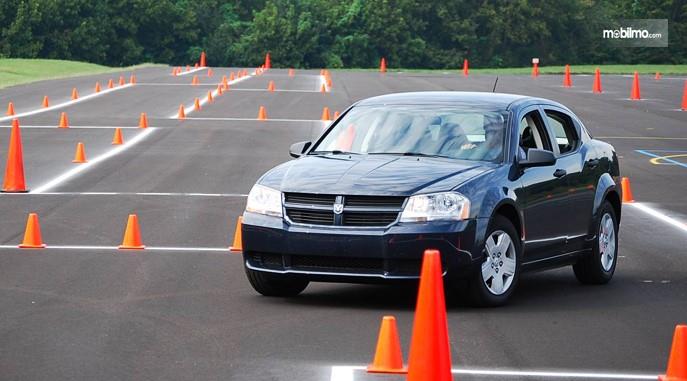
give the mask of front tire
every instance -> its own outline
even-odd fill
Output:
[[[291,297],[300,294],[308,285],[310,281],[291,278],[287,276],[258,271],[250,269],[244,265],[246,274],[249,281],[254,290],[265,296],[280,297]]]
[[[617,262],[618,238],[618,225],[614,209],[608,201],[604,201],[599,210],[599,218],[596,224],[597,237],[594,241],[591,254],[579,259],[577,263],[572,266],[576,277],[581,284],[607,284],[613,277]]]
[[[484,261],[470,279],[470,299],[473,304],[484,307],[493,307],[505,304],[517,286],[519,276],[522,253],[521,244],[516,229],[508,219],[497,214],[491,221],[483,248]]]

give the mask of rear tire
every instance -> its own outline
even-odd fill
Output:
[[[469,293],[470,300],[473,305],[484,307],[494,307],[504,305],[516,288],[520,272],[520,267],[522,255],[521,243],[515,227],[508,219],[500,215],[495,215],[491,221],[483,248],[483,261],[481,265],[470,278]]]
[[[265,296],[280,297],[291,297],[300,294],[308,285],[310,281],[291,278],[283,275],[253,270],[245,266],[245,270],[248,280],[255,291]]]
[[[604,201],[599,210],[599,217],[595,224],[595,228],[597,233],[596,238],[593,243],[592,253],[580,259],[573,266],[574,273],[579,282],[583,284],[606,284],[612,279],[617,263],[618,241],[618,225],[614,209],[608,201]]]

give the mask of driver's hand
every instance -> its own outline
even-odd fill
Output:
[[[472,149],[476,147],[476,145],[472,143],[466,143],[461,146],[461,149],[466,150]]]

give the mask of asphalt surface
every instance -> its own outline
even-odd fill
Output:
[[[313,284],[298,298],[276,299],[257,296],[244,277],[241,256],[206,249],[228,248],[249,188],[266,170],[288,159],[289,144],[316,137],[325,125],[319,121],[323,106],[340,112],[359,99],[392,92],[426,90],[492,90],[495,77],[474,75],[355,72],[333,72],[333,91],[321,94],[319,72],[298,70],[292,79],[285,70],[274,69],[231,85],[231,90],[182,120],[173,119],[181,103],[188,108],[196,97],[203,98],[231,68],[213,68],[213,77],[197,71],[201,85],[190,86],[194,74],[172,77],[169,68],[148,68],[136,72],[138,84],[56,110],[21,118],[27,186],[44,194],[0,194],[0,380],[149,380],[330,380],[333,365],[365,365],[371,360],[382,315],[396,315],[405,356],[410,339],[416,290],[412,287]],[[510,305],[495,309],[475,309],[451,302],[447,309],[454,367],[460,369],[503,369],[527,372],[544,370],[654,375],[664,371],[675,324],[687,322],[687,233],[630,205],[623,208],[618,269],[610,285],[595,287],[578,285],[570,268],[525,275]],[[643,101],[628,101],[631,77],[603,76],[604,94],[591,94],[592,76],[573,76],[574,88],[563,89],[561,76],[501,76],[497,91],[540,96],[559,101],[577,112],[593,135],[614,144],[620,156],[622,175],[630,177],[636,201],[680,221],[687,221],[687,156],[675,156],[652,165],[652,156],[680,155],[687,150],[687,113],[679,110],[684,78],[641,79]],[[110,74],[34,83],[0,90],[0,106],[12,100],[18,113],[38,109],[44,94],[55,104],[68,101],[73,86],[84,96],[117,75]],[[145,245],[171,249],[125,252],[107,248],[26,250],[9,248],[21,241],[28,212],[38,212],[44,241],[50,246],[115,246],[120,243],[128,213],[138,213]],[[123,127],[125,142],[146,133],[141,141],[46,189],[44,185],[79,165],[71,163],[77,141],[84,142],[89,160],[110,151],[113,127]],[[459,374],[455,379],[549,379],[544,376]],[[353,380],[403,379],[397,376],[374,376],[352,369]],[[0,157],[6,157],[10,129],[0,127]],[[67,112],[73,129],[55,129],[61,111]],[[147,113],[150,128],[144,131],[136,128],[141,111]],[[254,121],[262,104],[271,121]],[[270,79],[278,91],[266,92]]]

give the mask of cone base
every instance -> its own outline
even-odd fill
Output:
[[[397,374],[406,374],[408,371],[407,367],[397,368],[376,367],[372,365],[367,365],[369,366],[365,369],[369,373],[376,373]],[[671,380],[666,380],[669,381]]]
[[[25,244],[22,244],[18,245],[18,248],[24,248],[35,249],[39,249],[46,248],[46,244],[35,245]]]
[[[140,250],[145,248],[145,245],[135,246],[122,245],[118,246],[118,249],[127,250]]]
[[[72,163],[86,163],[89,161],[85,160],[72,160]]]
[[[238,247],[231,246],[230,248],[229,246],[229,251],[234,252],[242,252],[243,250],[242,248]]]
[[[29,189],[19,190],[6,189],[2,189],[1,191],[0,189],[0,193],[27,193],[30,191]]]
[[[672,377],[665,375],[659,375],[658,377],[658,381],[682,381],[686,380],[684,378],[676,377]]]

